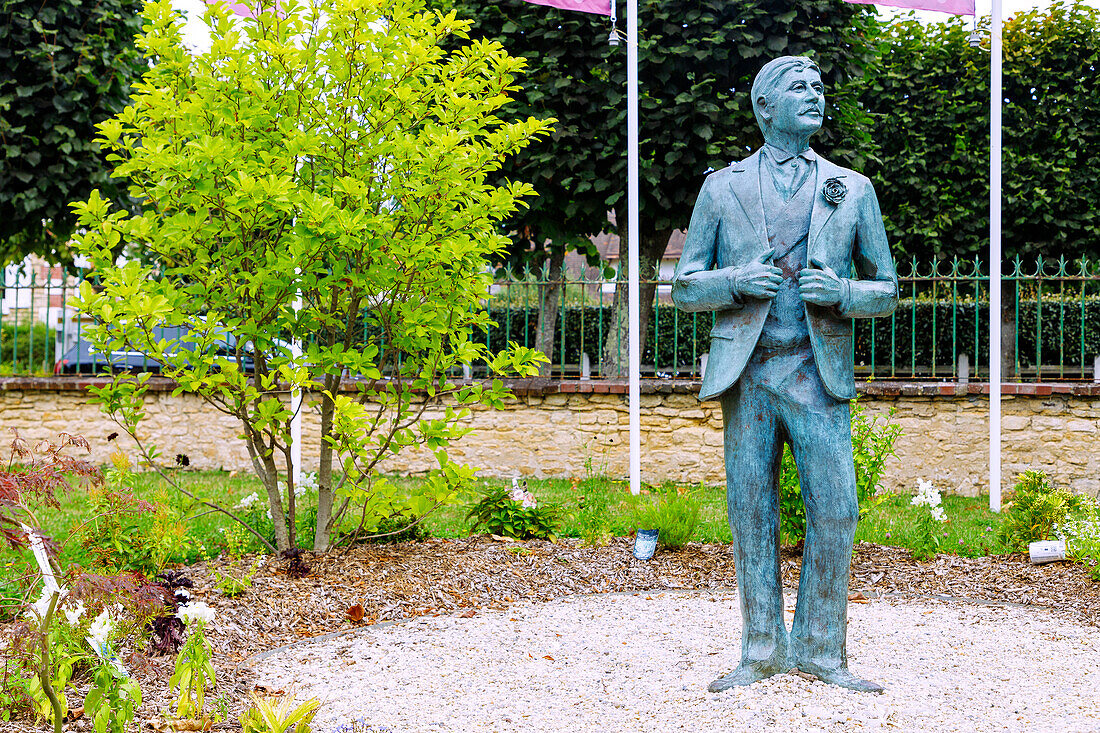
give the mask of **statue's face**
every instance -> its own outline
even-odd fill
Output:
[[[765,119],[769,121],[771,130],[805,135],[815,133],[821,126],[824,113],[824,87],[817,70],[810,68],[788,70],[781,78],[774,91],[767,95],[764,110]]]

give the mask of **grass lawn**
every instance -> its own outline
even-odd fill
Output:
[[[943,524],[943,536],[941,540],[941,552],[971,557],[1006,553],[1012,551],[999,538],[1003,515],[989,510],[988,497],[972,498],[944,495],[941,502],[948,520]],[[856,540],[910,548],[917,513],[926,509],[911,506],[909,495],[895,495],[861,518],[856,533]]]
[[[158,474],[138,474],[132,495],[159,507],[157,512],[137,512],[126,517],[129,526],[161,538],[171,546],[162,551],[169,563],[192,563],[206,556],[216,556],[227,548],[227,533],[245,541],[245,549],[258,550],[261,545],[238,532],[230,520],[170,488]],[[560,537],[584,537],[587,520],[581,507],[597,502],[607,507],[602,520],[611,536],[629,535],[635,528],[636,509],[654,500],[662,489],[648,486],[641,497],[630,496],[626,482],[600,477],[582,479],[528,479],[528,487],[542,505],[558,506],[562,523]],[[998,540],[1001,516],[989,511],[986,499],[945,496],[942,502],[947,516],[941,550],[967,556],[998,554],[1008,551]],[[908,547],[918,508],[910,506],[908,496],[893,496],[861,519],[855,539],[888,545]],[[261,486],[251,473],[195,472],[179,471],[174,477],[197,496],[232,507]],[[730,542],[731,535],[726,516],[724,487],[697,485],[684,488],[700,503],[700,522],[693,539],[702,542]],[[60,497],[61,509],[38,512],[46,533],[57,539],[65,540],[73,531],[96,520],[88,491],[76,489]],[[468,536],[472,529],[466,518],[468,506],[446,506],[429,516],[423,524],[431,536],[444,538]],[[62,566],[75,562],[86,568],[95,567],[95,549],[81,543],[79,530],[75,541],[63,541]],[[20,564],[10,549],[0,549],[0,583]],[[473,487],[474,495],[490,487],[511,485],[508,479],[483,479]],[[398,478],[394,483],[410,488],[419,478]],[[253,511],[254,518],[264,505],[260,501]]]

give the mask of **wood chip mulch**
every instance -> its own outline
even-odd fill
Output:
[[[223,559],[184,568],[195,583],[194,596],[216,608],[217,618],[207,634],[214,650],[219,689],[232,701],[230,721],[214,727],[233,729],[254,684],[248,660],[255,655],[312,637],[380,623],[429,615],[470,615],[522,601],[546,601],[564,596],[597,593],[687,589],[730,589],[737,584],[729,545],[691,544],[676,552],[660,550],[648,563],[634,560],[630,538],[617,538],[607,547],[582,547],[577,540],[509,542],[482,535],[467,538],[360,547],[305,558],[311,572],[299,579],[286,573],[287,561],[266,557],[245,594],[229,599],[219,590],[211,569],[234,572]],[[1056,610],[1081,623],[1100,626],[1100,584],[1091,581],[1085,569],[1070,562],[1033,566],[1024,555],[971,558],[942,555],[929,562],[915,562],[907,550],[860,542],[854,551],[850,589],[854,600],[878,594],[918,598],[945,596],[987,602],[1032,605]],[[174,659],[135,653],[126,660],[146,696],[140,720],[154,716],[171,702],[166,688]],[[795,590],[802,558],[785,549],[782,558],[785,588]],[[251,565],[252,559],[238,560],[236,575]]]

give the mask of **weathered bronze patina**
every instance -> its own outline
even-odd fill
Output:
[[[782,57],[765,64],[752,84],[752,104],[766,144],[748,158],[707,176],[696,203],[671,293],[678,307],[686,311],[715,311],[717,316],[699,399],[720,399],[723,408],[728,512],[732,532],[743,622],[741,665],[709,686],[712,692],[747,684],[795,668],[833,684],[867,692],[883,688],[848,672],[845,643],[849,565],[858,512],[848,401],[855,397],[851,318],[886,316],[897,306],[897,280],[875,192],[868,178],[822,159],[807,145],[824,116],[824,89],[817,66],[804,57]],[[789,634],[784,623],[779,554],[778,476],[784,442],[790,445],[797,466],[806,512],[806,538],[793,627]]]

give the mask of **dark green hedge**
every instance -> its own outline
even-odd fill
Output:
[[[24,324],[5,323],[0,326],[0,371],[11,374],[25,374],[41,372],[52,373],[55,357],[55,333],[44,323]]]

